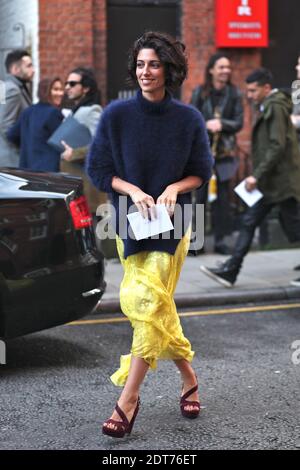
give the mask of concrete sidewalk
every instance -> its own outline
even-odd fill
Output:
[[[199,268],[201,264],[211,267],[215,266],[217,261],[226,260],[226,256],[211,254],[206,254],[195,257],[190,256],[186,258],[175,294],[176,305],[181,308],[192,307],[215,306],[250,302],[281,301],[295,299],[300,299],[300,288],[290,286],[290,281],[300,277],[300,271],[294,271],[293,267],[300,264],[300,249],[287,249],[285,250],[263,251],[250,252],[245,259],[244,265],[235,286],[230,289],[221,286],[203,274]],[[120,312],[119,295],[119,289],[123,274],[122,265],[116,260],[106,260],[106,276],[107,288],[102,300],[97,307],[96,312]]]

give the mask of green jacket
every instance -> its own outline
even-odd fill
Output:
[[[292,113],[292,102],[290,97],[282,91],[274,91],[263,103],[263,109],[254,126],[252,136],[252,146],[253,174],[258,181],[258,187],[264,195],[267,202],[276,203],[287,199],[293,197],[300,201],[300,153],[298,145],[297,134],[290,117]]]

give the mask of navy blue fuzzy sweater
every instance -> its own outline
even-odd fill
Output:
[[[63,115],[59,109],[47,103],[40,102],[29,107],[22,112],[17,122],[8,130],[7,137],[10,141],[20,146],[20,160],[19,167],[36,171],[49,171],[58,172],[60,163],[60,153],[49,145],[47,141],[53,133],[63,121]]]
[[[140,90],[135,97],[126,101],[114,101],[105,110],[101,118],[87,161],[87,171],[93,183],[98,189],[111,194],[111,199],[118,215],[121,195],[113,190],[111,184],[113,176],[117,176],[124,180],[137,186],[156,200],[169,185],[179,181],[187,176],[200,176],[205,183],[211,177],[213,161],[210,150],[204,119],[199,111],[172,98],[168,93],[162,102],[151,102],[143,97]],[[143,251],[163,251],[174,254],[180,239],[175,239],[173,230],[169,233],[171,239],[151,238],[139,241],[130,238],[127,233],[128,229],[127,222],[121,226],[120,216],[116,218],[116,230],[124,242],[124,257]],[[177,203],[182,207],[186,204],[191,204],[191,194],[178,195]],[[126,197],[125,213],[132,204],[131,199]]]

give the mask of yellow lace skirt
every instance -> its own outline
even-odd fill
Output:
[[[124,249],[122,240],[117,236],[117,247],[120,259],[124,269],[124,276],[120,290],[120,300],[122,311],[129,319],[133,328],[133,341],[130,355],[121,356],[120,367],[111,377],[112,382],[118,386],[123,386],[127,380],[131,359],[131,355],[142,358],[147,362],[152,369],[156,368],[158,359],[185,359],[191,362],[194,355],[189,341],[184,336],[173,297],[183,263],[189,249],[190,237],[189,229],[178,245],[174,256],[164,252],[153,251],[153,252],[146,251],[124,258]]]

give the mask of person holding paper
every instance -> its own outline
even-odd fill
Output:
[[[300,80],[300,52],[298,55],[296,67],[295,67],[297,74],[297,81],[296,83],[298,84],[294,97],[292,93],[293,103],[293,112],[291,116],[292,122],[296,129],[297,131],[299,148],[300,146],[300,86],[299,88]],[[300,287],[300,277],[292,281],[291,280],[291,285],[295,286],[296,287]],[[300,265],[297,265],[294,269],[298,271],[300,270]],[[299,206],[299,211],[300,209],[300,204]]]
[[[71,115],[78,121],[89,129],[91,135],[94,136],[102,113],[102,108],[100,105],[100,93],[95,76],[92,70],[84,67],[78,67],[71,71],[65,84],[65,91],[70,101],[74,104],[72,110]],[[99,205],[105,202],[104,195],[99,192],[91,183],[85,172],[85,159],[88,152],[88,146],[73,149],[67,142],[61,141],[65,148],[61,156],[61,163],[60,167],[61,171],[83,178],[84,192],[87,198],[89,207],[92,213],[95,214]]]
[[[296,129],[297,130],[298,140],[299,146],[300,144],[300,98],[299,85],[295,94],[295,98],[293,100],[293,111],[291,116],[292,122]],[[297,72],[297,78],[299,84],[300,78],[300,53],[297,60],[296,70]]]
[[[189,247],[190,233],[190,216],[184,221],[184,206],[191,203],[191,191],[209,180],[213,165],[205,123],[199,111],[174,99],[171,93],[182,84],[187,74],[187,62],[183,44],[166,34],[157,32],[146,32],[135,42],[129,54],[128,69],[131,82],[139,87],[136,97],[125,101],[115,101],[105,109],[89,154],[87,167],[89,175],[97,188],[110,193],[117,217],[117,245],[120,258],[124,268],[124,275],[120,292],[122,311],[130,320],[134,330],[131,354],[121,357],[120,369],[112,375],[111,379],[115,385],[124,387],[112,416],[103,425],[103,433],[115,437],[121,437],[130,432],[139,407],[139,389],[149,368],[155,369],[158,359],[173,359],[181,373],[183,386],[180,404],[182,414],[189,418],[197,418],[200,408],[197,380],[191,364],[194,354],[190,343],[183,334],[173,297],[180,271]],[[171,216],[178,210],[184,230],[176,236],[175,230],[170,230],[168,240],[161,235],[154,239],[150,238],[136,240],[131,238],[126,224],[121,224],[133,203],[143,217],[155,217],[155,205],[164,204]],[[125,211],[121,210],[125,196]],[[119,347],[117,339],[114,347]]]
[[[241,226],[239,235],[232,255],[226,262],[215,268],[201,267],[202,272],[226,287],[232,287],[236,281],[244,259],[250,248],[254,235],[255,230],[275,206],[279,206],[281,224],[290,242],[300,241],[300,220],[298,206],[300,199],[300,154],[298,146],[296,131],[291,120],[292,102],[290,97],[284,92],[272,88],[273,77],[269,70],[262,68],[256,70],[248,76],[246,80],[248,97],[257,106],[258,116],[252,132],[252,148],[253,174],[247,177],[245,181],[246,190],[251,192],[257,188],[264,196],[246,210]]]

